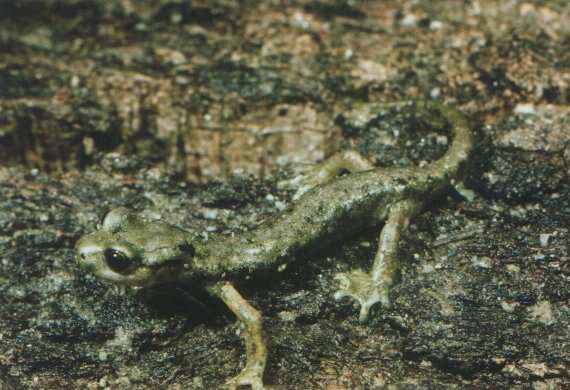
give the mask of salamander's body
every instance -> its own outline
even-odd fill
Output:
[[[398,108],[410,106],[427,115],[436,112],[439,118],[447,121],[455,138],[444,157],[423,167],[376,168],[356,152],[343,152],[329,159],[307,174],[298,193],[298,199],[283,214],[249,232],[235,236],[210,236],[207,240],[159,221],[146,221],[122,208],[111,211],[105,218],[101,229],[82,238],[76,245],[81,264],[103,279],[122,285],[142,286],[179,281],[201,284],[222,299],[246,326],[247,365],[241,374],[228,383],[230,387],[246,384],[262,389],[262,378],[266,357],[259,313],[244,300],[228,281],[232,276],[272,267],[281,267],[301,251],[324,246],[350,233],[386,222],[380,234],[379,247],[371,271],[367,273],[359,270],[337,276],[342,285],[336,297],[350,296],[361,304],[360,319],[365,320],[371,306],[379,302],[385,306],[389,305],[388,295],[399,267],[397,253],[400,234],[407,226],[410,219],[434,196],[450,187],[458,177],[462,164],[467,160],[472,144],[471,132],[459,111],[433,102],[402,103],[388,105]],[[339,175],[348,170],[349,175]]]
[[[428,170],[416,168],[394,168],[359,172],[340,177],[325,185],[321,185],[306,193],[287,211],[273,220],[252,231],[233,238],[209,239],[207,243],[196,246],[196,252],[193,259],[193,270],[200,269],[214,277],[220,274],[235,271],[254,271],[260,268],[279,266],[294,258],[297,252],[316,247],[326,247],[331,241],[370,227],[377,226],[386,219],[390,206],[404,199],[415,199],[423,203],[436,191],[443,188],[443,178],[430,175]]]

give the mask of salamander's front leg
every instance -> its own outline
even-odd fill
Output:
[[[313,166],[305,172],[294,178],[280,183],[282,187],[293,187],[298,189],[292,199],[297,199],[303,194],[316,186],[327,182],[345,172],[352,173],[374,169],[374,165],[359,153],[353,150],[348,150],[337,153],[321,163]]]
[[[395,281],[399,268],[398,250],[401,233],[408,227],[410,218],[417,212],[421,205],[415,201],[407,200],[396,203],[390,208],[388,217],[380,234],[379,245],[371,272],[367,273],[357,270],[347,273],[338,273],[335,278],[340,281],[340,289],[335,295],[336,300],[348,296],[360,302],[360,321],[365,321],[372,306],[379,302],[385,307],[390,307],[389,291]]]
[[[267,350],[263,334],[261,314],[247,302],[231,284],[227,282],[220,282],[211,287],[210,290],[223,301],[245,326],[246,362],[246,366],[239,375],[226,382],[226,386],[230,389],[235,389],[239,386],[250,385],[253,390],[263,390],[263,384],[262,379],[266,363],[267,355]]]

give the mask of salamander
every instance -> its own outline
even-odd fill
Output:
[[[421,115],[435,115],[447,123],[454,138],[443,157],[424,166],[390,167],[378,168],[357,152],[349,150],[338,153],[305,173],[293,201],[283,213],[247,232],[234,235],[209,235],[208,239],[161,221],[149,221],[124,208],[112,209],[104,218],[100,229],[81,238],[76,245],[79,264],[100,278],[116,285],[141,287],[178,282],[201,286],[222,300],[245,326],[246,364],[241,373],[227,382],[229,389],[248,384],[254,389],[262,389],[267,350],[263,334],[261,314],[241,296],[231,282],[235,277],[269,268],[280,269],[293,261],[298,254],[309,249],[322,248],[355,232],[382,225],[377,251],[370,271],[356,270],[335,275],[340,284],[334,298],[350,297],[360,304],[360,321],[366,320],[372,306],[379,303],[384,307],[390,306],[389,291],[396,281],[399,268],[398,251],[400,237],[412,218],[431,200],[458,182],[473,145],[472,133],[464,117],[458,110],[434,101],[417,101],[368,105],[363,114],[385,109],[414,109]]]

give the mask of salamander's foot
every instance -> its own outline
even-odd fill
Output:
[[[262,381],[263,369],[260,370],[259,367],[252,366],[251,368],[246,366],[239,375],[229,380],[225,383],[225,387],[229,390],[235,390],[242,386],[249,386],[253,390],[263,390],[264,386]]]
[[[333,297],[338,300],[347,296],[356,300],[360,305],[359,321],[363,322],[367,320],[370,308],[380,301],[382,307],[386,308],[390,307],[390,302],[388,296],[389,289],[380,285],[377,281],[374,281],[370,275],[360,270],[356,270],[348,273],[338,273],[335,277],[340,283],[340,287]]]

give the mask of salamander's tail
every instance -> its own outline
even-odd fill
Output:
[[[441,126],[450,128],[452,141],[446,153],[439,159],[430,163],[425,167],[431,176],[448,180],[457,179],[461,176],[463,166],[473,145],[473,136],[465,118],[457,109],[437,101],[436,100],[408,100],[393,102],[365,102],[353,104],[350,108],[340,106],[336,109],[338,121],[348,128],[358,128],[363,126],[377,115],[381,115],[391,109],[411,112],[431,123],[435,127]]]
[[[458,179],[462,172],[462,169],[468,159],[469,154],[473,146],[473,137],[472,132],[463,114],[456,109],[436,101],[424,100],[415,102],[417,109],[423,111],[435,111],[449,123],[451,131],[453,134],[453,141],[445,154],[439,159],[429,164],[427,168],[434,176],[444,176],[450,179]]]

